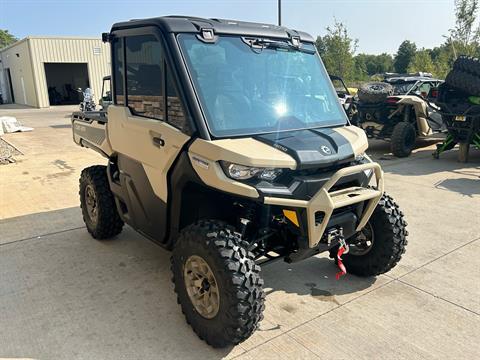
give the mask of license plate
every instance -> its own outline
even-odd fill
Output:
[[[456,116],[455,119],[455,121],[459,121],[464,122],[466,121],[466,116]]]

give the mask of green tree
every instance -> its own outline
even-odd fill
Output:
[[[445,78],[448,73],[451,69],[453,65],[453,63],[456,58],[454,55],[453,47],[451,46],[450,42],[446,42],[440,46],[426,51],[429,51],[432,61],[434,65],[435,69],[434,74],[439,78]]]
[[[406,73],[408,69],[410,63],[415,56],[417,48],[415,43],[408,40],[404,40],[406,41],[402,42],[394,58],[394,67],[396,72],[401,73]]]
[[[4,30],[0,29],[0,49],[5,47],[17,41],[18,39],[14,36],[7,31],[9,30]]]
[[[379,55],[365,54],[359,54],[354,57],[355,67],[355,80],[365,80],[369,77],[376,74],[380,74],[393,71],[393,57],[387,53],[383,53]]]
[[[480,25],[475,26],[476,21],[479,8],[479,0],[455,0],[455,9],[456,21],[455,28],[450,30],[450,35],[460,48],[459,50],[465,52],[470,55],[474,55],[477,49],[480,36]]]
[[[427,50],[423,49],[416,52],[407,69],[409,73],[422,72],[428,72],[433,74],[437,71],[431,57],[430,52]]]
[[[353,79],[354,75],[354,61],[353,57],[359,40],[351,38],[344,24],[335,20],[334,25],[326,28],[327,32],[325,36],[319,36],[316,41],[317,48],[327,69],[330,74],[340,76],[347,80]]]

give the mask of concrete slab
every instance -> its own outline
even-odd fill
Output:
[[[84,225],[80,208],[77,206],[71,208],[37,213],[0,220],[0,244],[12,242],[32,238],[38,238],[48,234],[61,232],[73,229],[84,228]]]
[[[258,347],[246,353],[240,355],[235,359],[248,360],[256,360],[260,359],[265,360],[274,360],[283,359],[287,360],[296,359],[308,360],[313,359],[320,359],[317,355],[302,345],[288,334],[284,334],[263,345],[262,347]]]
[[[0,177],[1,181],[0,194],[0,220],[3,219],[78,206],[78,180],[82,169],[95,164],[106,164],[106,159],[94,152],[82,149],[73,143],[71,129],[67,128],[51,128],[52,124],[68,125],[71,121],[66,117],[68,113],[66,109],[56,110],[49,112],[45,110],[31,109],[27,110],[16,110],[13,114],[26,125],[34,127],[34,132],[6,134],[2,137],[11,143],[24,154],[15,158],[17,162],[13,164],[0,166]],[[6,111],[0,110],[0,115],[4,115]]]
[[[213,359],[238,355],[243,352],[243,348],[220,350],[213,350],[197,337],[186,323],[174,296],[169,267],[169,253],[168,253],[128,228],[117,240],[101,242],[92,239],[84,229],[49,236],[42,239],[4,245],[0,247],[1,256],[0,267],[0,322],[2,326],[2,335],[0,339],[0,356],[28,357],[43,359]]]
[[[480,315],[480,259],[477,254],[480,254],[480,238],[454,252],[447,255],[438,260],[427,265],[401,278],[402,281],[463,307]]]
[[[477,340],[480,330],[479,318],[464,310],[403,284],[395,281],[344,306],[299,327],[288,333],[293,338],[323,359],[447,359],[462,359],[477,358],[480,351],[480,346]]]
[[[425,186],[416,186],[399,179],[393,179],[387,175],[387,191],[396,199],[405,215],[408,225],[409,236],[407,250],[398,266],[390,272],[389,276],[398,277],[463,245],[478,237],[479,231],[480,196],[466,197],[454,191],[447,191]]]
[[[265,282],[266,299],[265,320],[261,325],[260,330],[251,338],[241,344],[242,348],[249,349],[299,325],[331,310],[384,284],[390,280],[386,277],[370,278],[361,278],[349,275],[340,281],[335,280],[335,275],[338,270],[333,261],[323,254],[295,264],[289,264],[278,262],[264,267],[261,272]]]

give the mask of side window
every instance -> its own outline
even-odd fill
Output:
[[[163,58],[161,44],[153,35],[140,35],[126,38],[126,59],[127,85],[127,104],[133,114],[161,120],[164,120],[163,75]]]
[[[166,75],[167,83],[166,81],[167,101],[167,122],[173,126],[179,129],[188,134],[191,134],[191,129],[187,119],[179,96],[175,86],[170,72],[167,67]]]
[[[122,38],[115,38],[113,44],[113,54],[114,72],[115,90],[114,88],[115,96],[115,104],[121,105],[125,105],[124,86],[124,45],[123,47],[124,39]]]
[[[419,88],[419,91],[422,96],[426,97],[429,93],[432,86],[432,84],[427,82],[422,84],[421,84]]]

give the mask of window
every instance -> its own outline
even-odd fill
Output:
[[[125,105],[124,88],[124,38],[115,38],[113,44],[113,63],[114,67],[115,95],[115,104],[121,105]]]
[[[163,76],[163,71],[162,67],[163,61],[161,45],[159,41],[152,35],[140,35],[126,38],[127,104],[133,114],[161,120],[164,120]]]
[[[424,83],[419,86],[419,91],[418,89],[419,94],[425,97],[428,96],[429,93],[432,86],[432,84],[430,83]]]
[[[191,129],[187,119],[179,96],[173,81],[172,77],[168,68],[166,75],[167,82],[166,86],[167,96],[167,122],[173,126],[183,131],[188,134],[191,134]]]

